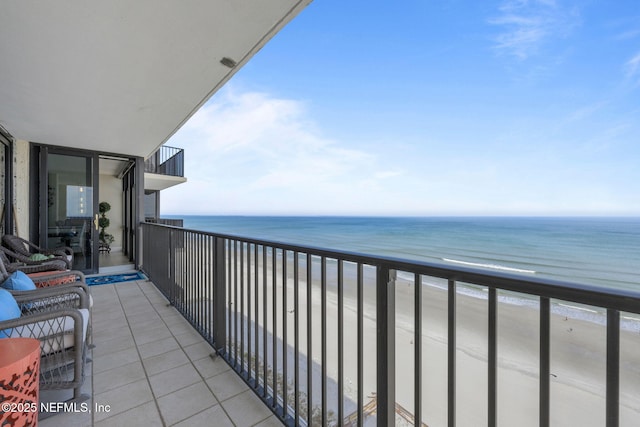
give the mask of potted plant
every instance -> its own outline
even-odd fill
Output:
[[[112,208],[108,202],[101,202],[99,205],[99,209],[100,217],[98,223],[100,230],[99,236],[100,244],[100,251],[107,250],[105,251],[110,252],[110,244],[115,240],[114,236],[106,232],[106,229],[110,226],[110,221],[105,214]]]

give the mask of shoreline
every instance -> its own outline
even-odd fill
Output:
[[[551,415],[555,425],[601,426],[604,422],[605,329],[602,322],[585,319],[581,307],[559,306],[551,315],[552,376],[551,381]],[[514,304],[511,296],[507,296],[498,302],[498,420],[507,425],[538,425],[538,377],[539,309],[533,304]],[[477,425],[478,420],[486,419],[487,355],[487,295],[475,287],[469,296],[458,284],[457,303],[457,334],[458,418],[461,425]],[[447,293],[438,284],[426,283],[423,276],[423,380],[423,419],[430,427],[446,424],[447,356]],[[397,402],[413,413],[413,285],[399,277],[396,282],[396,362]],[[624,420],[640,419],[640,341],[632,328],[621,330],[621,425],[626,425]],[[356,397],[352,384],[356,384],[356,329],[355,276],[344,270],[344,358],[345,416],[351,413]],[[367,278],[364,285],[364,404],[375,388],[375,289]],[[313,402],[319,404],[321,369],[321,293],[318,274],[319,267],[313,262],[311,317],[314,379]],[[333,280],[335,271],[327,265],[327,376],[337,379],[337,282]],[[301,262],[299,272],[300,359],[306,360],[306,290],[305,263]],[[292,372],[294,364],[294,312],[287,315],[287,354],[288,374]],[[292,263],[287,264],[287,309],[294,309],[294,283]],[[282,259],[280,255],[277,259],[276,301],[278,309],[282,310]],[[281,312],[277,318],[278,358],[281,366],[283,329]],[[337,407],[336,386],[329,378],[328,407],[332,411]],[[267,300],[271,304],[273,296],[271,261],[269,256]],[[306,386],[306,363],[300,365],[300,387],[303,392]],[[271,305],[267,304],[267,330],[272,334]],[[270,338],[267,343],[269,364],[273,350]],[[258,302],[263,299],[261,283],[259,289]]]
[[[595,324],[606,325],[606,312],[596,310],[591,306],[564,300],[551,300],[551,313],[568,318],[587,321]],[[512,291],[503,291],[498,289],[498,302],[537,309],[539,297],[534,295]],[[464,295],[486,301],[488,299],[486,287],[462,282],[456,282],[456,295]],[[640,314],[622,312],[621,317],[621,330],[640,333]],[[447,291],[446,281],[429,276],[422,276],[422,284],[426,287],[432,287]],[[412,282],[414,274],[398,271],[396,282]],[[346,268],[344,273],[345,279],[354,282],[356,278],[355,273]],[[375,276],[369,275],[365,280],[365,287],[368,280],[375,287]],[[327,288],[336,291],[337,287],[336,283],[330,283]],[[278,254],[278,263],[282,262],[281,254]],[[327,260],[328,270],[330,261],[335,264],[335,260]],[[306,264],[302,262],[300,267],[301,271]],[[368,274],[365,268],[365,277]],[[317,267],[315,262],[313,267]],[[314,268],[315,272],[319,268]],[[438,283],[439,279],[443,283]]]

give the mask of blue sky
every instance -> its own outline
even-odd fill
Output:
[[[167,143],[185,149],[187,183],[162,192],[163,214],[387,215],[640,215],[640,1],[507,0],[503,1],[404,1],[316,0],[275,37]]]

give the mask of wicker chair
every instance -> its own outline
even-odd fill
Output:
[[[66,270],[72,268],[73,262],[73,257],[68,255],[65,253],[51,254],[46,256],[52,256],[53,257],[42,260],[35,260],[30,257],[34,254],[28,255],[24,255],[24,253],[16,251],[13,249],[5,245],[6,246],[0,246],[0,251],[4,253],[10,261],[12,263],[20,263],[32,266],[50,262],[56,260],[64,262],[66,266]]]
[[[73,389],[73,400],[83,400],[89,397],[81,395],[80,390],[84,380],[86,356],[90,327],[89,295],[84,284],[68,284],[31,291],[11,291],[21,311],[20,318],[0,322],[0,338],[24,337],[35,338],[40,341],[41,354],[40,371],[40,389],[44,390]]]
[[[12,273],[16,271],[22,271],[26,274],[49,271],[63,271],[68,270],[68,264],[66,259],[53,258],[45,261],[34,261],[27,259],[23,261],[18,260],[25,258],[5,247],[0,247],[0,260],[4,265],[8,273]],[[11,261],[12,258],[15,261]]]
[[[73,249],[69,247],[61,247],[54,249],[46,249],[26,240],[14,235],[5,234],[2,238],[2,243],[9,249],[21,257],[17,259],[17,261],[26,262],[33,254],[42,254],[48,256],[53,255],[57,259],[62,259],[66,261],[69,269],[73,264]]]

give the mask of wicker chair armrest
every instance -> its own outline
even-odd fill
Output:
[[[10,291],[18,303],[23,309],[23,311],[32,312],[39,312],[43,311],[69,307],[74,308],[90,308],[89,290],[85,283],[76,282],[28,291]]]
[[[42,253],[54,254],[67,255],[71,255],[73,254],[73,250],[71,247],[67,246],[56,246],[58,247],[48,249],[44,249],[43,248]]]
[[[11,263],[5,266],[7,272],[11,273],[18,270],[23,272],[27,274],[32,273],[52,271],[65,271],[69,269],[67,263],[61,260],[54,260],[57,262],[44,262],[40,264],[27,265],[27,264],[21,262]]]
[[[65,308],[65,309],[46,311],[22,316],[19,318],[8,320],[0,321],[0,331],[28,325],[36,323],[68,316],[73,318],[75,324],[80,326],[80,332],[82,329],[82,324],[83,320],[82,315],[77,309],[69,308]],[[73,329],[78,329],[75,325]]]
[[[78,349],[82,349],[86,344],[84,327],[85,327],[83,316],[79,309],[66,308],[60,310],[46,311],[39,313],[30,314],[16,319],[6,320],[0,323],[0,336],[3,337],[8,333],[13,337],[17,336],[25,338],[36,338],[40,340],[41,353],[43,356],[51,351],[57,351],[58,349],[52,350],[50,345],[45,344],[52,337],[58,335],[62,335],[67,332],[65,319],[69,317],[73,319],[73,328],[74,344]]]

